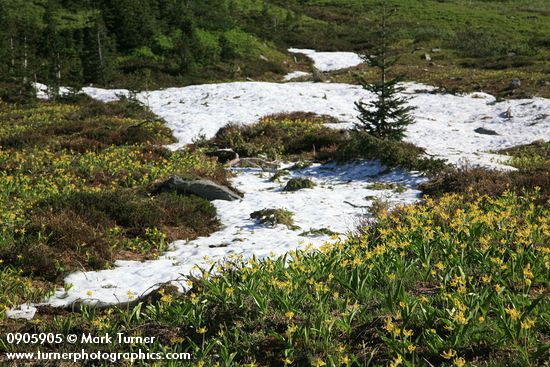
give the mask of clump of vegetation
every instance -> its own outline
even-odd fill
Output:
[[[372,197],[374,198],[370,198],[371,202],[367,210],[368,212],[373,218],[377,218],[388,213],[390,208],[390,203],[387,199],[383,199],[378,197]]]
[[[317,185],[311,179],[300,177],[296,178],[291,178],[287,183],[283,189],[283,191],[287,191],[291,192],[296,191],[303,189],[309,188],[313,188]]]
[[[300,236],[308,237],[323,236],[331,236],[331,237],[339,235],[339,233],[333,231],[327,228],[323,228],[313,229],[313,228],[309,230],[301,233],[300,232]]]
[[[319,250],[300,250],[283,257],[260,260],[233,261],[224,265],[231,270],[214,274],[205,268],[200,278],[192,279],[192,289],[185,295],[163,294],[159,300],[145,307],[139,306],[129,311],[133,316],[129,319],[127,311],[96,311],[45,319],[44,324],[52,333],[63,330],[96,333],[107,330],[112,333],[130,329],[142,335],[158,336],[158,343],[149,345],[150,351],[187,351],[206,365],[224,364],[297,365],[412,365],[427,363],[433,365],[542,365],[546,362],[548,309],[550,305],[546,292],[548,284],[549,207],[541,202],[538,194],[517,195],[510,193],[503,196],[482,197],[473,202],[460,195],[445,195],[439,200],[428,200],[418,205],[402,207],[392,213],[386,213],[348,240],[326,244]],[[60,347],[45,345],[45,349],[83,348],[66,344]]]
[[[295,162],[291,167],[287,168],[291,171],[301,170],[309,167],[312,165],[312,161],[307,161],[301,160],[297,162]]]
[[[36,300],[47,291],[66,273],[73,270],[99,269],[110,266],[113,260],[153,258],[164,251],[169,241],[179,238],[192,238],[210,233],[216,229],[215,210],[210,203],[198,198],[165,194],[150,198],[145,188],[154,181],[176,174],[195,177],[206,177],[224,185],[228,180],[228,173],[221,165],[197,152],[171,152],[161,146],[174,140],[170,132],[141,107],[124,101],[106,104],[82,99],[79,104],[45,103],[21,106],[0,103],[0,245],[0,277],[5,282],[13,281],[10,294],[3,298],[1,307],[11,307],[24,300]]]
[[[196,144],[197,147],[209,150],[221,148],[230,148],[243,157],[251,157],[264,156],[270,159],[279,159],[283,158],[295,160],[300,158],[311,159],[319,152],[332,146],[343,139],[342,132],[326,128],[324,124],[327,118],[313,114],[292,113],[288,114],[270,116],[263,118],[256,124],[246,126],[230,125],[220,129],[213,139]]]
[[[429,157],[425,157],[425,150],[410,143],[380,139],[364,132],[355,132],[350,135],[349,140],[344,144],[339,145],[337,150],[334,153],[334,158],[341,162],[357,159],[363,159],[378,160],[384,165],[388,167],[400,167],[407,170],[431,173],[438,172],[448,165],[443,160]]]
[[[368,188],[372,190],[392,190],[397,193],[401,193],[405,191],[406,191],[406,187],[400,184],[392,182],[385,182],[379,181],[368,185]]]
[[[437,172],[446,166],[443,160],[425,157],[424,150],[410,143],[400,142],[378,138],[365,132],[333,129],[326,126],[316,117],[310,115],[311,120],[293,120],[295,113],[289,116],[283,115],[276,118],[265,118],[256,124],[245,126],[232,125],[221,129],[213,139],[196,142],[195,147],[203,150],[232,149],[243,157],[265,156],[272,159],[299,160],[303,162],[290,169],[302,168],[311,161],[325,162],[332,161],[344,162],[361,159],[378,160],[388,167],[401,167],[408,170],[428,172]]]
[[[279,170],[273,174],[270,178],[269,180],[272,182],[278,182],[282,178],[289,175],[290,173],[286,170]]]
[[[288,229],[295,230],[299,229],[299,227],[295,225],[293,217],[295,215],[291,211],[284,209],[279,208],[275,209],[264,209],[251,213],[250,216],[252,219],[256,219],[259,223],[271,227],[273,227],[280,224],[285,225]]]
[[[449,192],[456,193],[461,193],[472,196],[487,195],[500,195],[508,191],[513,191],[519,193],[526,191],[539,190],[543,198],[550,198],[550,160],[549,149],[550,143],[537,143],[505,149],[499,152],[513,156],[508,163],[518,169],[514,171],[505,172],[478,167],[461,167],[457,168],[449,167],[433,177],[430,181],[422,184],[421,188],[424,193],[433,197],[437,197]]]
[[[497,153],[512,156],[512,159],[508,163],[522,171],[530,170],[539,171],[550,170],[550,142],[542,142],[538,142],[514,147],[497,151]]]

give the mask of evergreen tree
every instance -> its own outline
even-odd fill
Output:
[[[61,79],[62,73],[61,69],[62,65],[61,63],[62,41],[59,32],[58,26],[55,17],[55,13],[58,8],[58,4],[56,0],[49,0],[44,15],[44,22],[46,27],[45,34],[45,40],[44,44],[45,48],[45,54],[47,62],[47,67],[45,75],[45,80],[48,85],[48,92],[52,100],[54,100],[58,97],[61,84]]]
[[[412,124],[414,120],[410,113],[415,109],[407,103],[409,99],[398,95],[405,90],[400,84],[404,80],[404,75],[399,75],[393,78],[389,78],[390,69],[397,62],[398,58],[390,56],[390,48],[391,36],[388,24],[388,14],[385,1],[381,1],[381,26],[376,38],[377,45],[373,47],[373,52],[363,57],[368,65],[377,69],[379,74],[379,80],[371,83],[359,76],[358,80],[362,87],[374,95],[374,99],[368,102],[360,101],[355,103],[356,107],[360,114],[358,118],[359,122],[355,124],[357,130],[365,131],[379,138],[400,141],[404,136],[406,126]]]

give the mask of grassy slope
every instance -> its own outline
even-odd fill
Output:
[[[399,40],[398,46],[403,54],[396,71],[406,73],[410,80],[442,86],[449,90],[458,92],[483,89],[497,95],[508,96],[536,95],[550,96],[550,87],[548,78],[550,50],[547,41],[550,36],[550,7],[546,1],[418,1],[392,0],[387,3],[398,6],[399,10],[392,20],[396,35]],[[373,9],[372,2],[332,0],[306,2],[301,9],[307,14],[322,19],[326,24],[333,23],[333,36],[320,39],[311,38],[312,47],[334,49],[354,49],[362,52],[374,39],[368,34],[377,16]],[[507,90],[513,77],[523,81],[522,87],[512,93]],[[349,81],[354,79],[341,74],[334,80]],[[432,62],[421,59],[425,53],[431,54]],[[440,48],[441,52],[433,53],[432,48]],[[514,52],[516,56],[508,56],[508,52]]]
[[[519,97],[529,95],[550,96],[549,62],[550,54],[550,5],[544,0],[495,1],[466,0],[438,1],[434,0],[389,0],[388,4],[397,6],[399,10],[392,20],[398,48],[403,53],[395,71],[406,73],[410,80],[441,86],[452,92],[483,90],[504,97]],[[293,63],[293,57],[285,55],[288,47],[302,47],[314,49],[364,52],[376,41],[372,33],[379,17],[374,0],[364,1],[355,0],[263,1],[238,0],[234,2],[236,15],[236,25],[249,35],[235,45],[241,54],[232,59],[221,59],[212,65],[200,66],[187,74],[176,78],[155,74],[156,87],[168,85],[226,81],[251,77],[257,80],[279,80],[284,73],[299,68],[308,68],[308,62],[300,59],[298,63]],[[331,79],[335,81],[356,82],[348,72],[336,72]],[[522,80],[522,87],[512,91],[508,88],[513,77]],[[127,80],[120,80],[116,85],[140,84],[130,76]],[[433,61],[425,61],[422,56],[428,52]],[[221,36],[215,31],[209,31],[214,38]],[[209,24],[208,13],[201,21]],[[441,52],[432,52],[432,48],[440,48]],[[262,60],[259,55],[267,56],[268,61]],[[375,77],[367,69],[367,77]],[[288,17],[295,19],[289,24]]]

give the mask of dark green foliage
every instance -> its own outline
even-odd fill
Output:
[[[273,174],[273,176],[268,179],[272,182],[278,182],[282,178],[289,175],[290,173],[286,170],[279,170]]]
[[[356,107],[360,114],[358,117],[360,122],[355,125],[356,129],[367,132],[382,139],[401,140],[404,136],[406,126],[412,124],[414,120],[410,114],[414,107],[407,105],[408,99],[397,95],[406,89],[399,84],[404,80],[403,74],[388,80],[390,68],[397,62],[397,58],[390,59],[390,44],[392,40],[387,18],[386,2],[381,2],[381,25],[378,34],[378,44],[364,56],[369,66],[378,69],[379,80],[371,83],[361,77],[357,78],[362,87],[374,95],[374,99],[368,102],[360,101],[355,103]]]
[[[301,233],[300,232],[300,236],[307,237],[311,237],[322,236],[326,235],[327,236],[335,236],[340,234],[327,228],[325,228],[313,229],[313,228],[309,230]]]
[[[291,192],[296,191],[303,189],[311,188],[315,187],[315,183],[310,179],[301,177],[297,178],[293,178],[289,180],[283,189],[283,191],[287,191]]]
[[[410,143],[390,141],[378,138],[364,132],[354,132],[351,136],[349,141],[344,144],[340,145],[335,153],[335,158],[339,161],[343,162],[355,159],[367,159],[378,160],[384,165],[388,167],[400,167],[408,170],[425,172],[430,173],[435,173],[447,166],[444,160],[425,157],[424,150]]]
[[[414,121],[410,113],[415,108],[407,105],[408,98],[397,96],[406,89],[399,85],[404,79],[403,77],[397,77],[388,81],[383,77],[381,81],[370,83],[363,79],[358,79],[363,88],[374,94],[374,100],[367,102],[360,101],[355,103],[356,107],[360,114],[358,117],[360,122],[355,125],[356,129],[365,131],[379,138],[399,141],[403,138],[407,126],[413,123]],[[384,74],[385,70],[380,72]],[[377,66],[371,63],[372,66]]]
[[[28,105],[36,102],[36,91],[31,83],[22,81],[13,80],[8,82],[0,82],[0,101],[9,103],[26,104]]]

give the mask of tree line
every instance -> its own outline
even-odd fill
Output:
[[[291,11],[279,11],[261,0],[47,0],[0,0],[0,76],[3,81],[16,81],[20,82],[39,81],[52,86],[78,86],[91,83],[107,84],[123,75],[149,70],[170,75],[182,75],[223,62],[247,56],[240,49],[250,47],[251,40],[279,41],[298,24],[298,17]]]

